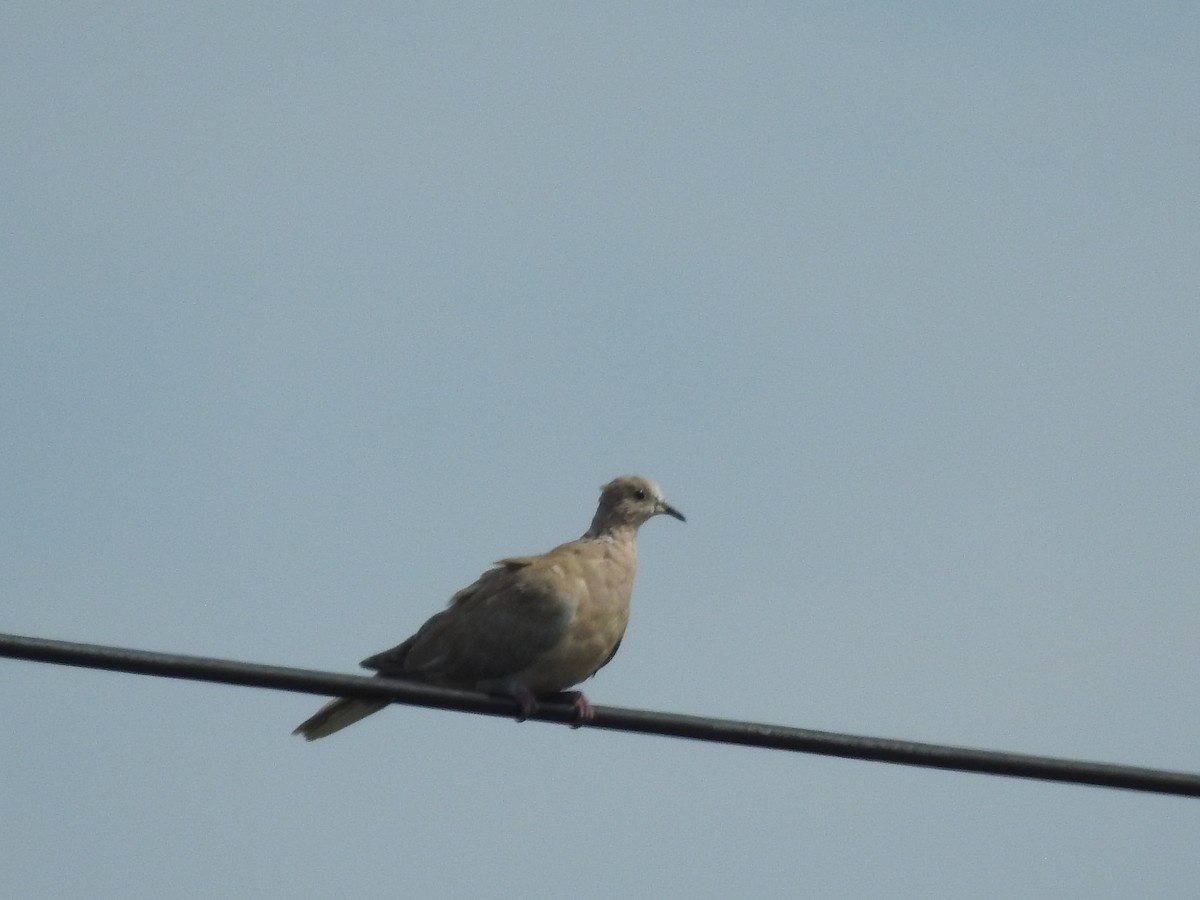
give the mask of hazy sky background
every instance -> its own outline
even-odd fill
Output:
[[[542,551],[585,530],[601,483],[626,471],[653,476],[690,521],[654,520],[643,529],[633,622],[617,660],[586,686],[594,702],[1193,771],[1200,771],[1200,4],[1180,3],[452,4],[8,4],[0,5],[0,460],[0,631],[342,671],[406,636],[497,557]],[[17,898],[627,897],[1185,898],[1200,884],[1200,805],[1193,801],[395,708],[315,745],[288,736],[321,698],[0,660],[0,881]]]

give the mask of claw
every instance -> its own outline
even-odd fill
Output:
[[[593,720],[595,716],[595,710],[584,693],[577,691],[569,691],[562,694],[565,700],[569,699],[576,713],[576,720],[570,725],[574,729],[580,728],[584,724]]]
[[[519,708],[519,712],[517,718],[517,722],[524,722],[538,710],[538,704],[535,695],[527,688],[518,685],[510,687],[510,694],[517,703]]]
[[[542,699],[559,702],[570,703],[575,712],[575,719],[571,724],[571,728],[578,728],[595,718],[595,709],[585,695],[579,691],[565,691],[546,695]],[[539,708],[538,700],[534,693],[522,685],[508,685],[506,693],[518,704],[517,722],[524,722],[534,714]]]

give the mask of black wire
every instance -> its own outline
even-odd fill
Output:
[[[1119,765],[1063,759],[835,733],[789,727],[631,709],[596,706],[595,717],[586,727],[659,735],[925,767],[1187,796],[1200,796],[1200,775]],[[513,701],[471,692],[400,680],[334,673],[0,634],[0,656],[107,670],[326,695],[349,696],[504,717],[513,717],[517,710]],[[574,722],[575,711],[568,703],[543,703],[531,718],[551,722]]]

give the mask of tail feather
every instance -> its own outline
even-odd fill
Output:
[[[330,735],[382,709],[389,704],[385,701],[374,701],[351,698],[337,698],[326,704],[312,716],[299,725],[292,733],[304,736],[306,740],[310,741]]]

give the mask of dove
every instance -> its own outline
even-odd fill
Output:
[[[474,690],[514,699],[522,721],[537,711],[538,698],[553,694],[574,704],[577,725],[594,718],[594,708],[582,692],[565,690],[593,676],[615,656],[627,626],[636,565],[636,533],[653,516],[666,515],[686,522],[684,515],[666,502],[657,484],[641,476],[621,476],[603,486],[595,516],[583,536],[540,555],[501,559],[470,585],[453,595],[444,610],[435,614],[403,643],[366,659],[360,664],[382,676]],[[352,698],[333,699],[293,731],[311,741],[332,734],[387,706],[387,702]]]

